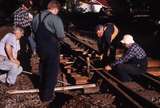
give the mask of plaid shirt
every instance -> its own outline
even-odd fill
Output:
[[[141,60],[145,58],[146,58],[147,55],[146,54],[144,50],[136,43],[135,43],[129,48],[128,49],[124,55],[122,55],[124,56],[110,65],[113,66],[117,66],[115,65],[126,63],[130,61]]]
[[[18,25],[25,28],[26,27],[30,26],[31,24],[31,20],[29,18],[29,12],[28,12],[25,10],[21,8],[17,9],[14,13],[14,25]]]

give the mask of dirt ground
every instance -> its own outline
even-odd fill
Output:
[[[110,94],[94,94],[82,95],[80,91],[79,94],[77,91],[65,92],[56,92],[56,97],[50,105],[49,107],[45,105],[40,101],[38,93],[22,94],[12,94],[12,95],[7,93],[8,90],[26,90],[36,88],[37,84],[33,83],[37,81],[37,77],[35,75],[34,77],[29,75],[23,74],[22,74],[18,76],[17,80],[16,85],[9,87],[4,84],[1,83],[0,86],[0,108],[76,108],[74,107],[81,108],[116,108],[115,101],[115,96],[113,96]]]

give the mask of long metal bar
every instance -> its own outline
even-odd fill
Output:
[[[127,93],[134,99],[136,99],[136,101],[140,103],[144,108],[159,108],[159,106],[154,104],[154,103],[146,99],[138,94],[134,91],[128,88],[119,80],[110,74],[106,71],[105,74],[111,78],[122,87],[125,88],[123,90]]]
[[[60,91],[71,90],[80,89],[91,88],[96,87],[96,84],[87,84],[83,85],[75,85],[71,86],[57,87],[56,86],[55,91]],[[9,94],[17,94],[30,93],[38,93],[39,91],[39,89],[30,89],[28,90],[10,90],[6,92]]]

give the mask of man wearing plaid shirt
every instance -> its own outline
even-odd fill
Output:
[[[29,17],[30,14],[25,7],[24,9],[23,6],[19,8],[15,11],[14,16],[14,25],[19,25],[23,27],[24,28],[29,27],[31,24],[32,19]]]
[[[33,16],[29,13],[29,9],[32,5],[32,1],[31,0],[27,0],[26,2],[22,4],[20,8],[17,9],[14,13],[14,25],[17,25],[22,27],[25,28],[29,27],[31,24],[31,20],[32,22]]]
[[[24,69],[25,70],[30,71],[30,67],[27,65],[26,64],[26,63],[29,64],[29,58],[27,58],[31,56],[28,56],[32,53],[30,52],[33,52],[32,46],[34,46],[34,43],[29,40],[31,37],[31,24],[33,17],[29,11],[29,9],[30,9],[32,5],[32,1],[31,0],[27,0],[24,2],[23,2],[24,0],[22,0],[23,5],[22,3],[21,5],[14,13],[14,25],[22,27],[24,30],[24,36],[21,38],[20,43],[21,47],[20,54],[20,60]],[[24,56],[25,55],[27,56]]]
[[[122,80],[123,81],[130,81],[131,79],[132,78],[128,75],[138,75],[145,72],[147,67],[147,56],[144,50],[136,43],[134,41],[132,36],[128,34],[126,34],[121,41],[122,45],[123,43],[124,45],[127,49],[127,50],[124,54],[120,59],[115,61],[115,62],[111,64],[106,66],[105,69],[107,70],[111,70],[113,67],[115,70]]]

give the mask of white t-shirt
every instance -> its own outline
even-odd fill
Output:
[[[8,57],[7,56],[5,49],[5,44],[10,44],[12,46],[13,56],[15,58],[17,58],[17,54],[20,49],[20,43],[18,39],[17,41],[15,34],[11,33],[7,33],[0,41],[0,55]]]

